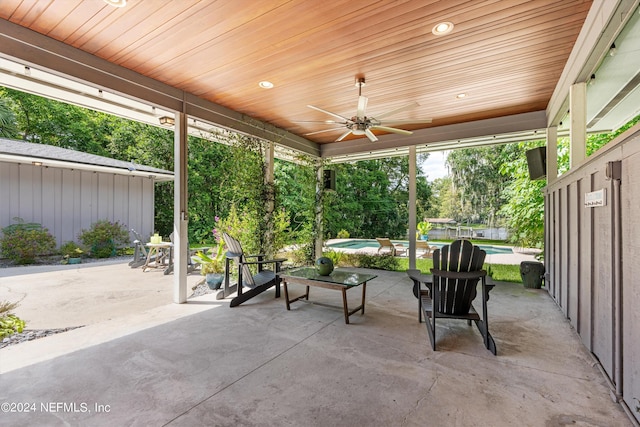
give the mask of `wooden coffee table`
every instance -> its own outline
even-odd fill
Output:
[[[349,325],[349,316],[359,311],[364,314],[365,306],[366,284],[368,281],[377,277],[376,275],[350,272],[342,270],[334,270],[331,275],[325,276],[319,275],[314,267],[303,267],[280,273],[284,289],[287,310],[290,310],[290,303],[298,301],[308,301],[310,287],[317,287],[342,291],[343,307],[345,323]],[[348,307],[346,291],[359,286],[362,285],[362,296],[361,305],[351,310]],[[306,293],[293,299],[289,299],[288,284],[298,284],[306,286]],[[313,302],[313,304],[334,307],[323,303]]]

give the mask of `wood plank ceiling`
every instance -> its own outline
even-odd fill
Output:
[[[415,101],[421,105],[394,115],[393,119],[419,121],[431,117],[432,123],[405,123],[396,127],[415,129],[453,124],[545,109],[590,7],[591,0],[412,0],[408,1],[300,0],[228,0],[208,1],[186,0],[129,0],[125,8],[116,8],[98,0],[1,0],[0,17],[124,67],[322,144],[335,141],[343,130],[308,134],[332,127],[322,123],[297,123],[301,121],[323,121],[334,118],[306,106],[310,104],[349,118],[355,115],[359,93],[354,84],[357,77],[367,78],[361,93],[369,98],[367,112],[373,116]],[[443,20],[454,23],[453,32],[437,37],[431,29]],[[271,89],[261,89],[257,83],[267,80],[276,85]]]

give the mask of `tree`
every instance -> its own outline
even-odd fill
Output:
[[[282,207],[289,215],[289,220],[291,228],[291,239],[296,242],[303,243],[307,243],[311,241],[312,226],[314,219],[314,211],[316,184],[314,170],[309,159],[300,159],[300,163],[293,163],[276,159],[275,168],[275,180],[278,184],[278,205]]]
[[[0,136],[10,138],[15,138],[18,134],[18,130],[16,122],[16,117],[9,105],[11,100],[9,98],[5,98],[3,92],[0,87]]]
[[[525,247],[542,247],[544,240],[544,195],[543,190],[546,185],[546,180],[531,180],[529,177],[525,151],[545,144],[543,140],[523,143],[513,144],[512,151],[515,155],[510,161],[502,162],[501,173],[512,178],[502,192],[507,202],[501,208],[500,212],[506,219],[511,235],[511,241]]]
[[[508,182],[510,177],[500,174],[501,163],[506,160],[505,153],[509,150],[503,145],[495,145],[487,147],[471,148],[450,151],[446,161],[451,170],[452,181],[455,186],[454,194],[459,198],[461,220],[476,222],[493,222],[497,213],[504,202],[501,191]]]
[[[370,238],[375,236],[397,238],[406,238],[409,214],[408,209],[408,171],[408,158],[397,157],[355,162],[335,165],[337,180],[337,192],[327,194],[325,198],[325,238],[334,237],[341,230],[347,230],[352,237]],[[418,213],[422,214],[431,208],[431,188],[425,177],[417,177]]]

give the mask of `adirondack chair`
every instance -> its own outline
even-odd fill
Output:
[[[223,289],[216,295],[216,299],[223,299],[237,292],[237,295],[231,300],[230,307],[237,306],[274,286],[276,287],[275,298],[280,297],[280,286],[281,280],[279,276],[280,266],[286,259],[263,260],[264,255],[245,255],[243,250],[239,241],[226,233],[223,233],[223,239],[227,249],[225,264],[225,276]],[[237,272],[238,278],[237,283],[231,285],[231,264],[233,260],[237,266]],[[257,273],[253,274],[248,266],[257,265]],[[263,268],[267,264],[273,264],[273,270]],[[248,258],[255,259],[255,261],[248,261]]]
[[[134,257],[132,261],[130,261],[128,265],[132,268],[137,268],[143,266],[146,262],[148,254],[142,238],[136,230],[132,229],[130,231],[134,234],[135,238],[134,243],[133,241],[135,247],[134,252]]]
[[[461,319],[466,319],[469,325],[474,321],[483,338],[485,347],[495,355],[496,351],[496,345],[489,331],[488,322],[487,303],[490,291],[495,285],[486,283],[486,271],[482,270],[486,252],[466,240],[457,240],[451,244],[435,250],[433,254],[433,266],[430,275],[421,274],[419,270],[408,270],[408,274],[414,282],[414,293],[419,301],[419,322],[424,314],[429,337],[433,350],[436,351],[436,318]],[[472,304],[477,295],[477,285],[480,280],[482,287],[481,298],[482,310],[481,317]]]

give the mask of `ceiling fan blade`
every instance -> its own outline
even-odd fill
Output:
[[[344,127],[340,127],[338,128],[334,128],[317,131],[312,132],[303,134],[306,136],[309,135],[313,135],[321,133],[344,129]]]
[[[373,133],[370,129],[365,129],[364,132],[367,137],[372,141],[370,142],[374,142],[378,141],[378,139]]]
[[[414,120],[395,120],[391,119],[393,120],[384,120],[385,124],[425,124],[432,123],[432,119]]]
[[[414,102],[405,105],[397,108],[393,110],[388,111],[382,114],[377,116],[376,119],[380,120],[384,118],[412,108],[414,108],[420,105],[419,103],[414,101]]]
[[[329,124],[333,125],[338,124],[346,124],[346,122],[339,122],[334,120],[318,121],[305,121],[295,120],[291,122],[294,123],[305,123],[324,124]]]
[[[335,117],[340,119],[346,122],[348,121],[348,119],[344,117],[339,115],[317,107],[311,105],[307,105],[308,107],[324,113]]]
[[[364,96],[359,96],[358,100],[358,104],[356,116],[360,118],[361,118],[365,117],[367,104],[368,104],[368,98]]]
[[[393,128],[394,127],[380,126],[374,126],[370,127],[373,129],[377,129],[388,132],[405,135],[411,135],[414,133],[413,132],[401,129]]]
[[[335,142],[337,142],[341,141],[347,136],[351,133],[351,130],[349,130],[344,133],[338,138],[337,138]]]

